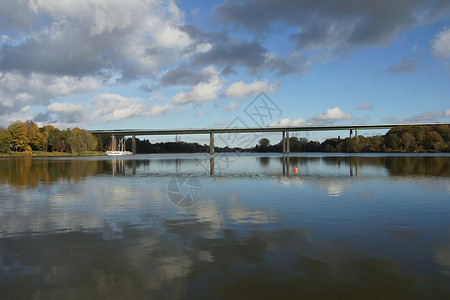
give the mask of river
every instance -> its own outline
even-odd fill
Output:
[[[0,299],[337,299],[450,299],[450,155],[446,154],[342,154],[292,153],[286,156],[274,154],[218,153],[213,156],[206,154],[159,154],[116,157],[38,158],[0,159]]]

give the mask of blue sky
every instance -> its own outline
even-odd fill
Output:
[[[350,124],[373,123],[450,122],[450,1],[404,0],[357,1],[353,0],[319,1],[291,0],[159,1],[121,0],[95,1],[24,1],[0,0],[0,126],[7,126],[11,121],[32,119],[40,125],[51,124],[60,128],[112,129],[203,128],[235,126],[237,119],[250,126]],[[255,124],[244,109],[257,103],[262,91],[281,110],[266,120],[262,124]],[[322,133],[310,138],[324,139],[340,133]],[[186,137],[187,140],[207,141],[207,137]],[[279,142],[276,134],[271,142]]]

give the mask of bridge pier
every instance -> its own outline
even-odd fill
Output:
[[[135,135],[132,135],[132,154],[136,154],[136,142]]]
[[[289,133],[287,130],[286,135],[286,153],[290,153],[290,144],[289,137]]]
[[[355,136],[358,140],[358,128],[355,128]]]
[[[214,133],[211,132],[210,135],[210,154],[214,154],[215,153],[214,138]]]
[[[288,153],[290,153],[290,147],[289,136],[289,132],[287,131],[282,131],[282,152],[283,154]]]
[[[350,138],[354,137],[353,136],[353,129],[350,129]]]

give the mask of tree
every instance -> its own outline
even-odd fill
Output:
[[[0,127],[0,153],[5,153],[9,151],[10,150],[10,146],[9,137],[7,129]]]
[[[48,133],[47,141],[48,145],[48,148],[52,150],[57,150],[53,148],[60,140],[61,142],[61,133],[59,129],[54,127],[50,125],[48,125],[44,127],[44,131],[47,131]]]
[[[66,144],[62,141],[58,141],[60,142],[56,143],[56,146],[55,144],[53,148],[55,148],[53,149],[59,152],[64,152],[62,151],[66,150]]]
[[[48,151],[48,146],[49,130],[49,126],[52,127],[50,124],[39,129],[40,132],[42,136],[42,147],[43,151]]]
[[[405,151],[409,151],[411,147],[412,147],[416,146],[416,142],[414,136],[411,134],[407,132],[406,132],[402,134],[401,139],[403,143],[405,150]]]
[[[43,136],[41,132],[39,132],[39,128],[38,128],[37,124],[30,120],[25,121],[25,125],[27,128],[27,134],[28,142],[32,149],[35,150],[42,150],[43,146]]]
[[[443,142],[443,140],[441,136],[436,131],[432,131],[428,133],[427,134],[424,141],[424,146],[427,148],[425,149],[435,150],[439,150],[441,145]]]
[[[389,148],[393,150],[397,150],[399,146],[400,142],[400,138],[395,133],[391,133],[389,134],[388,134],[385,140],[385,145]]]
[[[270,145],[270,140],[266,138],[263,138],[259,140],[258,145],[262,148],[268,148]]]
[[[21,121],[17,121],[13,123],[11,123],[8,127],[8,132],[9,140],[11,147],[14,151],[23,152],[31,152],[31,148],[28,143],[28,139],[27,134],[28,133],[26,125]]]
[[[87,131],[78,128],[74,128],[71,132],[69,137],[68,140],[68,144],[70,145],[72,152],[76,152],[93,151],[95,150],[97,146],[97,142],[93,135]]]

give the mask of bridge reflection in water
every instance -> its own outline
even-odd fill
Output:
[[[135,159],[131,157],[121,158],[114,158],[110,160],[112,174],[134,175],[169,176],[187,175],[199,176],[304,176],[358,177],[362,176],[371,178],[389,175],[439,175],[450,176],[448,169],[448,157],[444,156],[424,155],[385,155],[381,154],[373,155],[354,155],[294,154],[288,155],[268,154],[250,154],[223,153],[214,155],[158,155],[153,159]],[[247,164],[249,168],[242,168],[242,164]],[[249,159],[257,163],[249,163]],[[142,154],[141,158],[149,157]]]
[[[374,178],[386,176],[450,176],[449,155],[386,155],[382,154],[370,155],[351,155],[301,154],[282,155],[276,154],[249,154],[222,153],[213,155],[190,154],[174,155],[143,155],[127,156],[122,158],[114,157],[95,157],[79,159],[36,158],[16,159],[6,159],[0,160],[0,183],[8,183],[16,187],[33,188],[42,184],[49,185],[56,184],[61,180],[78,182],[99,174],[118,176],[175,176],[179,175],[206,176],[267,176],[276,177],[285,176],[318,177],[322,176],[333,177],[367,177]],[[298,173],[294,173],[294,168],[298,168]]]

